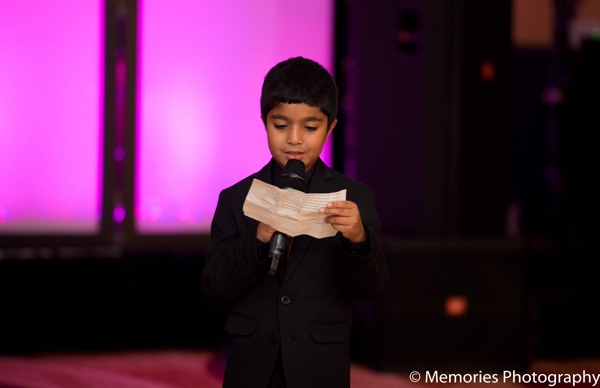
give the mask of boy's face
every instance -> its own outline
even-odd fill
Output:
[[[304,103],[295,104],[281,103],[267,114],[266,127],[269,149],[276,162],[283,168],[290,159],[298,159],[304,163],[307,171],[312,167],[318,158],[326,141],[338,121],[333,121],[329,129],[327,128],[328,118],[319,108],[310,106]]]

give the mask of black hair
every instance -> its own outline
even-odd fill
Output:
[[[263,83],[260,103],[262,120],[266,126],[267,114],[280,103],[304,103],[310,106],[319,108],[328,118],[327,131],[337,116],[338,102],[338,91],[334,79],[324,67],[318,63],[309,59],[301,57],[295,57],[276,64],[266,75]]]

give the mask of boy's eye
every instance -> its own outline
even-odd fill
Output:
[[[305,128],[309,131],[316,131],[317,129],[317,127],[313,126],[306,126]]]
[[[284,129],[286,128],[286,124],[274,124],[274,127],[277,129]]]

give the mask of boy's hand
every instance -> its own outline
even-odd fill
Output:
[[[277,231],[270,226],[262,222],[259,222],[259,224],[257,228],[257,236],[256,236],[261,242],[266,243],[270,242],[272,235]]]
[[[321,214],[332,214],[324,220],[329,223],[333,226],[333,228],[341,232],[343,236],[352,242],[361,242],[366,239],[366,235],[358,207],[353,201],[335,201],[328,204],[326,208],[319,209]]]

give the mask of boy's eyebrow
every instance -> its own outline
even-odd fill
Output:
[[[305,117],[302,121],[319,121],[319,122],[323,121],[323,119],[316,116],[307,116],[309,117]],[[269,117],[272,119],[277,119],[288,120],[290,119],[286,116],[281,114],[274,114]]]
[[[316,116],[311,116],[304,118],[304,121],[323,121],[323,119]]]

